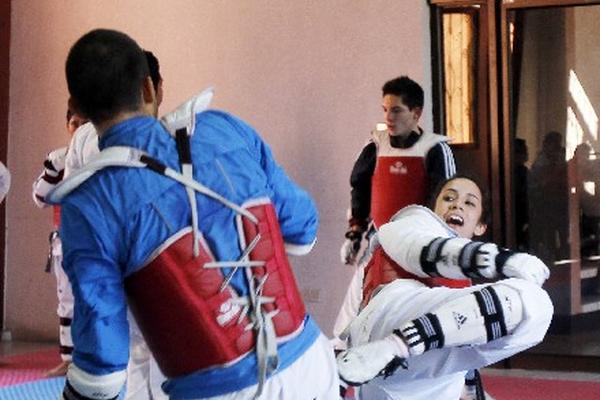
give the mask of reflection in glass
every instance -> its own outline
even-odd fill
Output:
[[[547,285],[554,302],[557,314],[570,316],[600,310],[600,284],[598,271],[600,266],[600,165],[598,133],[598,111],[600,107],[600,82],[596,72],[600,70],[600,51],[597,45],[600,34],[600,6],[542,8],[509,12],[509,25],[510,107],[513,150],[513,196],[515,232],[515,241],[520,249],[528,250],[543,259],[552,269],[553,281]]]

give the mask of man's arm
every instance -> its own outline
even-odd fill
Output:
[[[67,152],[67,147],[62,147],[49,153],[44,161],[44,168],[39,176],[33,184],[32,191],[33,202],[40,208],[43,208],[48,206],[44,199],[47,194],[63,179],[65,160],[65,156]]]
[[[66,385],[63,397],[67,400],[87,398],[94,399],[115,399],[125,382],[128,357],[129,332],[126,311],[126,300],[122,282],[123,278],[117,259],[119,240],[112,233],[111,222],[92,211],[96,208],[90,207],[83,210],[67,202],[62,208],[60,235],[63,239],[63,248],[64,256],[63,265],[71,283],[75,300],[72,332],[74,345],[73,364],[68,373]]]
[[[435,190],[436,190],[441,183],[456,174],[456,166],[453,154],[451,149],[447,142],[440,142],[430,149],[426,156],[426,168],[428,179],[428,192],[430,197]]]
[[[366,231],[370,217],[371,201],[371,191],[372,179],[376,163],[376,153],[377,151],[375,142],[369,142],[362,150],[353,167],[350,178],[351,192],[351,214],[349,220],[349,231],[356,230],[362,232]]]
[[[246,139],[256,155],[257,159],[261,165],[273,194],[271,198],[277,213],[287,252],[296,255],[302,255],[308,253],[312,248],[316,240],[316,235],[319,221],[317,208],[313,200],[307,192],[289,178],[284,170],[275,160],[269,146],[263,141],[255,130],[246,123],[235,117],[229,116],[233,126]]]

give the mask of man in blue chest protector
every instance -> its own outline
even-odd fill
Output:
[[[128,35],[112,30],[93,30],[82,37],[72,46],[65,65],[71,108],[90,119],[98,131],[100,154],[81,170],[73,174],[49,195],[49,201],[60,201],[62,207],[61,230],[64,253],[64,267],[72,284],[75,301],[73,336],[75,348],[63,395],[63,399],[116,399],[126,378],[128,347],[127,306],[131,310],[159,366],[168,379],[163,388],[171,399],[328,399],[337,397],[338,385],[333,352],[313,319],[307,315],[286,254],[305,255],[315,243],[318,217],[314,202],[305,191],[292,182],[274,160],[269,148],[252,128],[231,114],[206,110],[166,125],[156,120],[156,96],[142,49]]]

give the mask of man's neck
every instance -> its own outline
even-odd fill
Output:
[[[120,113],[114,117],[109,120],[105,120],[101,122],[94,125],[98,133],[98,136],[101,136],[112,127],[126,120],[139,116],[151,116],[146,113],[142,111],[134,111],[132,112],[124,112]]]

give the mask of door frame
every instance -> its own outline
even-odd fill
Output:
[[[8,168],[7,157],[7,152],[9,113],[10,46],[11,16],[11,6],[12,0],[0,1],[0,159]],[[5,304],[4,300],[5,286],[6,236],[6,200],[0,206],[0,275],[3,279],[0,279],[0,320],[4,329]]]

